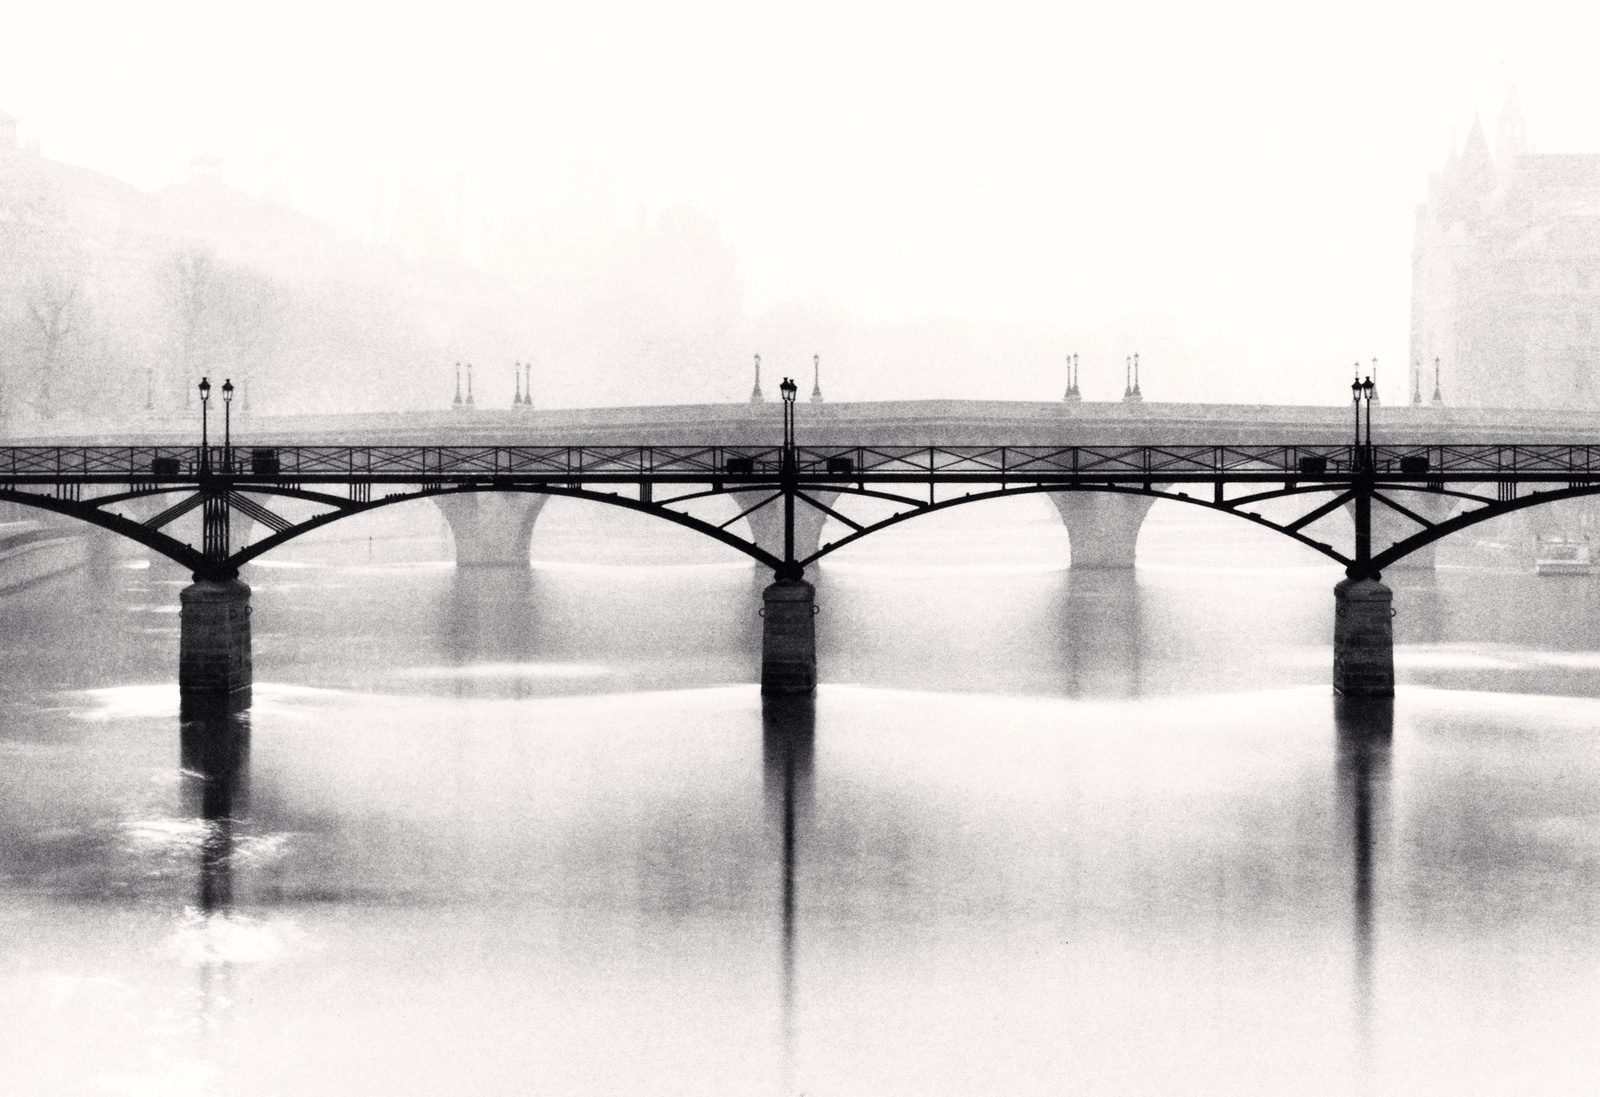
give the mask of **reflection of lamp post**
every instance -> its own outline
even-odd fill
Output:
[[[203,377],[198,386],[202,408],[202,440],[201,463],[202,471],[207,471],[209,467],[208,438],[208,404],[211,387],[208,378]]]
[[[225,418],[224,457],[224,469],[227,473],[232,471],[231,452],[231,405],[234,389],[231,379],[226,379],[221,389],[224,402]]]

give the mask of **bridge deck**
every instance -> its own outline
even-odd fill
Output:
[[[285,446],[281,447],[53,446],[0,448],[0,486],[125,484],[131,487],[195,484],[223,479],[239,484],[368,483],[530,486],[542,483],[737,483],[769,481],[779,474],[783,452],[780,446]],[[1176,482],[1344,481],[1368,470],[1381,481],[1526,482],[1586,483],[1600,477],[1600,445],[1380,445],[1372,447],[1311,444],[1250,446],[863,446],[798,447],[797,474],[810,483],[1017,482],[1060,484],[1138,480]]]

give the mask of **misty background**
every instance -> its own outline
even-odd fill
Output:
[[[808,381],[814,353],[828,400],[942,397],[1058,400],[1068,353],[1078,352],[1085,399],[1120,398],[1125,356],[1139,351],[1147,400],[1339,403],[1354,359],[1393,364],[1379,377],[1389,401],[1405,399],[1414,207],[1477,112],[1489,128],[1513,84],[1539,152],[1600,150],[1599,79],[1587,56],[1587,13],[1579,7],[1358,6],[1323,15],[1263,5],[931,8],[823,4],[778,13],[728,5],[405,8],[286,3],[266,14],[197,4],[36,6],[9,14],[0,67],[0,416],[12,434],[180,415],[200,374],[233,376],[256,412],[444,408],[453,396],[455,362],[472,362],[479,406],[511,406],[514,361],[529,361],[539,407],[747,400],[756,352],[769,393],[783,373]]]

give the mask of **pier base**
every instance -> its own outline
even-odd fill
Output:
[[[1392,697],[1394,692],[1393,628],[1392,591],[1380,581],[1371,579],[1345,579],[1335,586],[1336,609],[1334,644],[1333,686],[1336,693],[1346,697]]]
[[[253,679],[251,646],[249,586],[236,580],[198,580],[180,592],[180,656],[179,677],[180,693],[186,697],[222,697],[250,689]]]
[[[761,688],[764,695],[807,695],[813,693],[816,682],[816,653],[814,615],[814,586],[803,579],[782,579],[771,584],[763,591],[763,643]]]

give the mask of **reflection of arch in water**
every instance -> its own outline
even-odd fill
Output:
[[[1393,725],[1393,700],[1388,698],[1337,698],[1334,711],[1337,734],[1337,782],[1341,824],[1348,828],[1352,867],[1353,1023],[1358,1066],[1365,1070],[1370,1064],[1374,992],[1373,988],[1376,856],[1387,806]]]
[[[1083,698],[1132,698],[1141,692],[1140,603],[1137,577],[1132,571],[1108,569],[1068,573],[1066,581],[1064,623],[1064,643],[1067,647],[1071,695]]]
[[[780,852],[780,1039],[782,1093],[795,1092],[796,1022],[796,960],[797,884],[800,828],[810,814],[815,730],[815,707],[811,696],[766,696],[762,705],[764,797],[768,814],[778,832]]]

